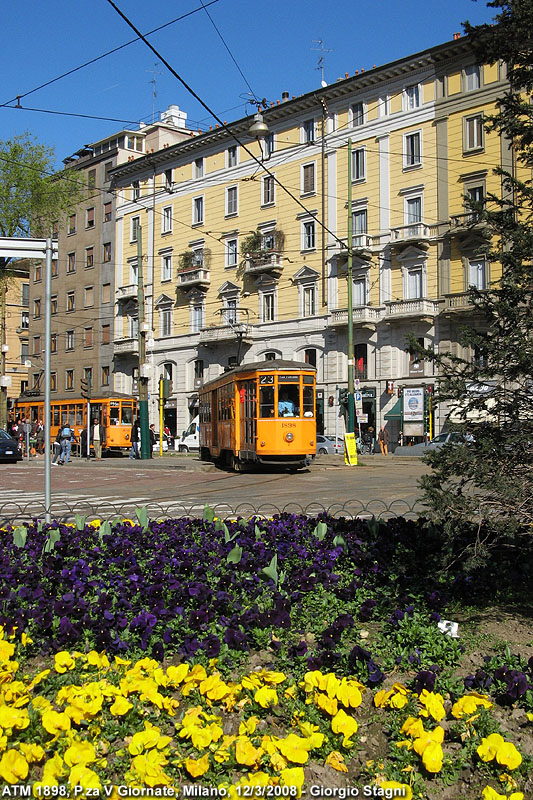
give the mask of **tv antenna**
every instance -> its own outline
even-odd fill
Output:
[[[157,66],[159,66],[159,62],[155,62],[152,70],[145,70],[145,72],[153,73],[153,78],[147,82],[153,84],[152,97],[152,122],[155,122],[155,105],[157,93],[156,88],[156,83],[157,75],[163,75],[163,73],[157,70]]]
[[[321,83],[322,87],[328,86],[324,76],[324,58],[327,53],[333,52],[333,50],[324,48],[324,40],[314,40],[312,41],[320,46],[316,48],[310,48],[314,51],[322,52],[321,53],[316,69],[321,71]]]

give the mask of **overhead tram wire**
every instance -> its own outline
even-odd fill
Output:
[[[100,60],[123,49],[139,40],[145,40],[140,34],[137,38],[131,40],[83,63],[40,85],[29,91],[16,96],[10,100],[0,104],[0,107],[8,106],[12,103],[17,101],[46,87]],[[206,10],[206,6],[214,5],[219,0],[209,0],[206,5],[201,0],[202,6],[173,19],[147,32],[145,36],[149,36],[166,28],[202,10]]]
[[[342,248],[347,249],[347,245],[316,216],[311,214],[308,208],[265,166],[263,161],[256,156],[238,137],[230,128],[207,104],[177,72],[165,58],[146,38],[131,21],[112,0],[106,0],[132,29],[152,51],[171,73],[182,85],[213,118],[231,137],[256,163],[262,167],[265,171],[284,192],[307,214],[313,217],[320,227],[322,227]]]

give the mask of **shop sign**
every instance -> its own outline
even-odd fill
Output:
[[[424,420],[424,387],[405,387],[403,391],[403,418],[404,422],[419,422]]]

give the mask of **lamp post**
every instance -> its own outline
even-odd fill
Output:
[[[355,429],[354,396],[354,347],[353,324],[353,246],[352,223],[352,141],[349,137],[348,144],[348,210],[347,231],[348,243],[347,269],[348,313],[348,343],[347,347],[348,367],[348,423],[347,425],[348,433],[353,433]]]

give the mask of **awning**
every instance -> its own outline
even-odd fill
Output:
[[[402,417],[402,400],[400,397],[389,412],[385,413],[384,418],[388,420],[391,419],[398,419]]]

